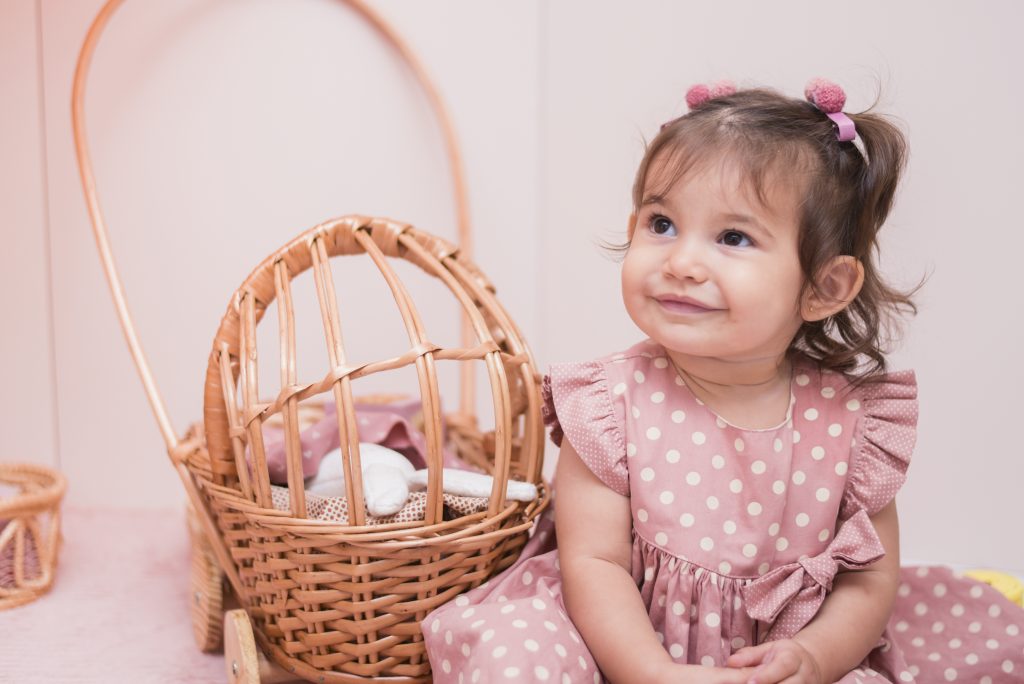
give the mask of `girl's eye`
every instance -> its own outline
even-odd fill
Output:
[[[753,244],[748,236],[741,232],[733,230],[728,230],[723,233],[720,239],[723,244],[732,247],[741,247],[750,246]]]
[[[676,233],[676,228],[670,219],[660,215],[655,215],[650,220],[649,225],[652,232],[657,235],[666,236],[674,236]]]

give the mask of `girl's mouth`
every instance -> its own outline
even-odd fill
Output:
[[[663,309],[672,314],[681,315],[704,314],[721,310],[719,309],[707,306],[695,300],[688,298],[656,298],[656,300]]]

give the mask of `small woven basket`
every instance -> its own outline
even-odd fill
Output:
[[[0,463],[0,609],[9,608],[32,601],[48,591],[53,583],[60,541],[60,503],[66,488],[66,482],[62,473],[39,465]],[[3,491],[14,487],[18,492],[13,496],[5,497]]]

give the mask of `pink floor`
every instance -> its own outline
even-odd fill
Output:
[[[222,654],[205,655],[194,646],[188,600],[190,563],[189,546],[183,511],[63,510],[64,540],[52,592],[32,603],[0,612],[0,682],[76,682],[219,683],[227,682]]]

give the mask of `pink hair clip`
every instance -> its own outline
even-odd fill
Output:
[[[846,94],[840,86],[823,78],[814,78],[805,86],[805,96],[807,100],[824,113],[835,123],[838,129],[837,136],[838,141],[852,141],[856,136],[855,125],[851,118],[841,111],[846,101]]]
[[[709,100],[734,94],[736,91],[736,86],[732,81],[726,80],[720,80],[710,85],[702,84],[698,84],[691,87],[686,94],[686,101],[688,108],[692,110],[700,106]]]

